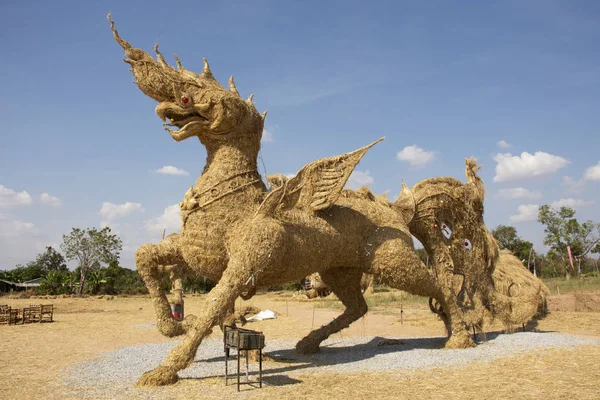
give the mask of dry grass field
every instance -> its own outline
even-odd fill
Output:
[[[459,367],[409,371],[399,371],[331,373],[326,371],[296,373],[292,379],[277,369],[276,363],[268,362],[264,364],[265,383],[262,389],[245,386],[239,394],[234,385],[225,386],[222,378],[183,379],[171,387],[139,390],[122,398],[159,398],[172,399],[204,398],[297,399],[310,398],[327,399],[362,398],[383,399],[474,399],[518,398],[561,399],[565,398],[600,399],[600,346],[594,345],[547,350],[525,351],[521,354],[488,362],[475,362]],[[103,298],[13,299],[0,296],[0,304],[21,307],[34,303],[53,303],[55,307],[54,323],[0,326],[0,399],[99,398],[85,393],[71,394],[61,383],[69,369],[84,361],[96,359],[103,353],[126,346],[173,341],[161,336],[152,324],[155,318],[150,299],[145,297],[116,297],[110,300]],[[397,292],[375,293],[370,300],[370,313],[342,333],[341,337],[396,337],[409,338],[443,336],[443,325],[428,309],[424,301]],[[246,327],[263,331],[268,341],[272,339],[299,339],[312,328],[330,322],[340,311],[337,301],[331,299],[306,301],[293,297],[290,292],[260,294],[248,302],[239,301],[236,305],[252,305],[277,312],[277,319],[249,323]],[[554,296],[550,300],[550,316],[527,329],[559,332],[600,339],[600,294],[573,292]],[[185,298],[186,312],[193,313],[202,306],[203,296],[189,296]],[[221,338],[221,331],[216,327],[211,337]],[[497,332],[503,328],[493,325],[488,330]],[[400,304],[404,312],[400,316]]]

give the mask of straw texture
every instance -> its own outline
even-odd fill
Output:
[[[342,190],[352,172],[367,151],[381,139],[355,151],[309,163],[290,179],[280,176],[267,179],[272,188],[268,191],[258,171],[257,160],[266,112],[260,115],[250,98],[242,100],[231,76],[227,90],[216,81],[206,59],[201,74],[186,70],[177,57],[177,68],[170,67],[155,45],[156,60],[143,50],[134,48],[118,34],[109,15],[113,36],[124,51],[139,90],[158,102],[155,112],[163,121],[170,136],[177,142],[196,136],[206,149],[207,159],[203,173],[186,193],[180,205],[182,225],[180,233],[168,236],[158,244],[145,244],[136,251],[136,265],[150,292],[157,318],[157,328],[166,336],[184,335],[182,341],[174,347],[161,365],[143,374],[138,383],[145,386],[169,385],[178,380],[177,372],[189,366],[204,338],[211,333],[214,326],[234,317],[234,303],[238,296],[251,297],[258,287],[268,287],[299,280],[315,272],[346,307],[342,314],[326,325],[312,331],[295,346],[299,353],[317,353],[321,342],[363,316],[368,310],[360,285],[364,273],[375,274],[380,282],[413,294],[439,299],[451,334],[447,347],[464,347],[469,344],[465,333],[470,319],[462,315],[472,301],[478,311],[476,293],[490,287],[496,248],[488,241],[483,220],[483,184],[477,175],[474,160],[467,162],[467,185],[447,178],[429,180],[408,190],[393,204],[384,196],[376,196],[366,187],[356,191]],[[161,281],[163,273],[170,273],[174,282],[187,275],[203,276],[218,283],[211,291],[198,316],[188,315],[183,322],[174,320]],[[454,224],[457,238],[447,243],[430,233],[432,225],[442,220]],[[424,265],[414,251],[411,232],[421,240],[434,260],[431,270]],[[466,253],[461,241],[468,237],[473,241],[473,251]],[[454,285],[456,275],[464,278],[460,291]]]

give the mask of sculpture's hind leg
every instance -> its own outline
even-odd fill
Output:
[[[307,354],[318,352],[320,343],[331,335],[347,327],[366,313],[368,309],[361,290],[360,283],[362,276],[362,271],[357,269],[343,268],[336,268],[320,273],[322,279],[332,291],[342,302],[346,308],[344,312],[330,323],[311,332],[296,345],[297,352]]]
[[[440,276],[436,277],[423,263],[416,254],[409,243],[410,238],[403,238],[393,231],[380,231],[375,235],[369,238],[367,243],[371,245],[367,256],[371,263],[372,272],[379,277],[380,281],[390,286],[419,296],[430,297],[437,299],[446,315],[444,322],[450,334],[446,343],[446,348],[461,348],[473,346],[474,343],[469,334],[468,327],[463,320],[463,313],[457,303],[456,294],[453,293],[451,284],[441,280]]]
[[[161,285],[161,276],[163,273],[173,269],[182,268],[185,264],[179,250],[177,235],[171,235],[157,245],[147,244],[140,247],[136,253],[136,266],[150,293],[157,318],[157,326],[160,332],[164,335],[170,337],[181,335],[185,333],[185,327],[191,323],[194,318],[192,315],[182,323],[175,320],[172,316],[171,309],[166,294]]]

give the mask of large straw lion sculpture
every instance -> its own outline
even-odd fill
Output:
[[[266,112],[261,115],[254,106],[251,95],[247,100],[242,100],[231,76],[227,90],[214,78],[206,59],[201,74],[185,69],[177,58],[177,69],[169,66],[155,45],[157,60],[141,49],[133,47],[119,36],[109,15],[114,38],[124,50],[139,90],[159,103],[155,110],[173,139],[179,141],[195,137],[207,150],[205,170],[180,202],[182,224],[180,233],[168,236],[158,244],[144,244],[136,252],[136,265],[149,290],[157,317],[157,328],[166,336],[186,335],[157,368],[144,374],[138,382],[142,385],[167,385],[178,381],[177,372],[191,364],[202,341],[232,308],[237,297],[250,298],[257,288],[298,280],[316,272],[346,307],[345,311],[330,323],[311,332],[297,344],[296,349],[302,353],[316,352],[327,337],[347,327],[368,311],[360,287],[362,273],[376,274],[380,282],[411,293],[436,299],[447,316],[449,336],[446,347],[463,347],[472,345],[456,294],[451,290],[448,271],[454,270],[452,256],[444,249],[432,248],[437,267],[430,269],[415,254],[409,226],[417,210],[414,194],[404,191],[397,201],[391,202],[364,189],[357,191],[342,190],[346,181],[367,150],[382,139],[360,149],[339,156],[317,160],[301,168],[294,177],[268,192],[257,169],[257,160]],[[208,295],[205,305],[197,317],[190,315],[181,323],[172,317],[166,294],[161,286],[161,275],[169,271],[174,279],[192,273],[219,282]],[[469,208],[478,201],[481,185],[473,164],[467,163],[468,183],[461,184],[460,192]],[[479,238],[487,232],[476,210],[466,212],[465,228]],[[475,242],[471,258],[486,262],[481,249],[488,244]],[[487,276],[492,273],[489,268],[477,274]]]

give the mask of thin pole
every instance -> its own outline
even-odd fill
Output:
[[[401,303],[400,317],[401,321],[401,326],[403,323],[403,312],[404,314],[403,308],[403,304]]]
[[[262,347],[259,351],[259,387],[262,388]]]
[[[249,382],[249,351],[251,350],[246,350],[246,381]]]

